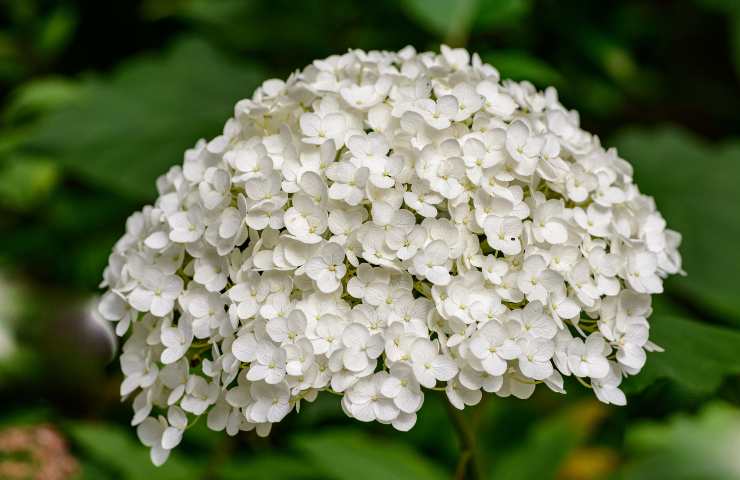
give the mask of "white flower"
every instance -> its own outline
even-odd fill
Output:
[[[394,404],[402,411],[406,413],[413,413],[419,410],[423,402],[424,395],[421,391],[420,386],[414,374],[413,370],[407,363],[394,363],[390,370],[390,375],[385,379],[381,388],[381,393],[387,397],[393,399]]]
[[[313,257],[306,263],[305,268],[306,274],[315,281],[320,291],[326,293],[330,293],[335,291],[339,288],[341,279],[346,275],[346,267],[344,264],[344,251],[341,246],[335,243],[327,243],[322,246],[318,256]]]
[[[517,255],[521,250],[521,243],[519,237],[522,232],[522,222],[518,218],[512,217],[500,217],[491,215],[487,217],[485,221],[484,228],[488,244],[493,248],[500,251],[506,255]]]
[[[474,334],[470,340],[469,347],[471,353],[479,360],[482,367],[489,375],[495,376],[502,375],[507,369],[507,361],[517,358],[522,350],[515,340],[520,328],[512,322],[508,322],[502,325],[495,321],[490,321]]]
[[[414,375],[419,383],[428,388],[432,388],[436,385],[436,381],[448,381],[456,375],[458,368],[454,361],[445,355],[438,353],[438,348],[435,343],[426,339],[417,339],[412,345],[410,351],[410,361],[413,368]]]
[[[326,174],[329,179],[334,181],[328,191],[329,197],[335,200],[342,200],[352,206],[358,205],[365,198],[365,188],[370,172],[369,168],[362,166],[359,167],[350,162],[341,162],[330,165],[327,169]]]
[[[518,365],[522,373],[527,377],[536,380],[543,380],[549,377],[553,371],[553,367],[550,361],[554,353],[554,344],[548,339],[530,337],[519,340],[520,353]]]
[[[250,98],[239,101],[220,135],[187,151],[182,166],[173,167],[157,180],[158,199],[130,217],[104,272],[98,312],[123,336],[121,397],[133,397],[133,423],[156,464],[163,463],[190,423],[205,414],[208,428],[232,435],[247,429],[264,436],[291,411],[326,390],[341,395],[344,413],[362,421],[379,421],[405,432],[413,426],[424,401],[424,388],[445,389],[449,403],[459,409],[479,403],[484,392],[529,399],[540,382],[562,394],[564,374],[587,378],[601,402],[623,405],[627,401],[619,386],[622,378],[639,373],[656,347],[650,340],[651,295],[662,292],[664,277],[681,272],[680,235],[670,230],[651,198],[639,192],[628,163],[580,127],[578,113],[563,106],[553,88],[540,92],[529,82],[501,81],[497,70],[465,50],[442,46],[440,55],[406,48],[399,52],[351,51],[314,62],[285,81],[268,79]]]
[[[289,401],[290,395],[288,388],[283,384],[270,384],[262,382],[254,382],[250,388],[250,394],[254,398],[255,402],[248,407],[245,412],[247,418],[250,422],[257,423],[263,423],[268,422],[272,423],[279,422],[290,412],[291,408]]]
[[[452,405],[461,410],[466,406],[470,406],[478,404],[483,396],[479,389],[470,389],[461,384],[459,380],[455,380],[447,383],[446,389],[445,389],[447,397]]]
[[[188,211],[179,211],[168,217],[168,222],[172,230],[170,232],[169,237],[173,242],[184,243],[191,243],[197,241],[203,233],[205,228],[204,221],[204,217],[198,207]]]
[[[554,245],[563,243],[567,240],[568,234],[564,222],[561,218],[563,214],[563,206],[561,201],[553,200],[548,200],[537,207],[534,211],[532,217],[532,229],[535,239],[540,242],[544,241]]]
[[[609,363],[606,357],[611,350],[605,342],[603,338],[600,334],[592,334],[584,341],[579,338],[573,338],[570,342],[567,349],[568,359],[568,366],[573,374],[580,377],[603,378],[609,373]]]
[[[170,364],[175,362],[181,358],[187,351],[191,344],[193,337],[193,332],[190,323],[187,319],[182,318],[177,327],[167,326],[162,328],[161,339],[162,344],[165,348],[161,355],[161,360],[163,364]]]
[[[450,260],[449,259],[449,247],[441,240],[435,240],[427,245],[422,251],[413,257],[413,265],[415,270],[418,275],[427,279],[435,285],[445,285],[449,283],[451,278],[449,271]]]
[[[510,156],[515,162],[515,172],[521,175],[531,175],[535,171],[544,142],[543,138],[532,135],[529,127],[523,121],[514,121],[507,130],[506,148]]]
[[[546,303],[550,293],[554,291],[563,284],[563,280],[561,276],[555,272],[547,268],[547,263],[543,257],[539,255],[533,255],[525,259],[522,270],[517,279],[517,285],[520,290],[527,298],[531,302],[537,302]]]
[[[318,205],[317,205],[307,196],[303,194],[298,194],[293,197],[293,206],[286,211],[284,219],[287,231],[302,243],[313,244],[318,243],[322,240],[321,235],[327,229],[328,216],[326,211]]]
[[[247,379],[251,381],[263,380],[269,384],[275,384],[281,382],[286,374],[286,355],[285,350],[270,344],[262,343],[257,346],[255,361],[251,363],[250,369],[247,373]]]
[[[328,139],[334,140],[336,145],[340,145],[344,143],[344,136],[347,126],[345,115],[339,112],[333,112],[327,114],[323,117],[315,113],[304,113],[300,118],[300,129],[304,136],[303,141],[307,143],[319,145],[324,143]]]
[[[367,422],[377,420],[384,423],[388,423],[394,420],[399,414],[399,408],[394,404],[393,400],[383,395],[382,388],[389,374],[381,372],[360,380],[346,392],[343,398],[342,405],[349,414],[360,421]]]
[[[181,401],[181,406],[183,410],[196,415],[200,415],[211,405],[216,401],[219,392],[217,383],[209,383],[202,377],[194,375],[189,377],[186,386],[184,395]]]
[[[485,98],[483,105],[488,112],[499,117],[508,118],[512,115],[517,108],[517,106],[513,99],[503,91],[501,87],[495,83],[490,81],[482,81],[476,87],[476,91]]]
[[[345,348],[341,351],[343,367],[353,372],[361,372],[368,368],[371,360],[375,360],[382,352],[384,347],[382,338],[378,335],[371,335],[366,327],[358,323],[352,323],[344,329],[342,336],[342,344]]]
[[[459,109],[459,105],[457,99],[451,95],[444,95],[437,100],[427,99],[421,99],[416,102],[414,110],[421,115],[425,122],[430,126],[438,130],[444,129],[450,126],[452,119],[458,115]]]
[[[141,279],[141,283],[130,293],[129,298],[130,305],[135,309],[141,312],[149,312],[158,317],[163,317],[171,312],[174,306],[175,301],[182,290],[183,286],[183,282],[180,277],[173,275],[166,275],[161,273],[154,269],[148,268]]]
[[[171,449],[163,447],[163,437],[164,433],[168,428],[167,422],[165,418],[160,416],[158,419],[151,417],[146,418],[143,422],[138,425],[137,430],[137,434],[142,444],[150,448],[150,456],[152,463],[156,466],[160,466],[165,463],[170,453]]]

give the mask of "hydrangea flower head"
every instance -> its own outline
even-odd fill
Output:
[[[267,435],[272,425],[322,392],[339,393],[344,413],[363,422],[377,421],[405,431],[413,427],[428,389],[443,390],[451,404],[460,409],[479,402],[483,394],[528,398],[538,385],[564,394],[563,376],[576,376],[604,403],[625,404],[619,382],[643,368],[647,351],[659,349],[648,340],[651,294],[662,293],[662,278],[680,271],[679,234],[668,229],[652,198],[639,193],[629,164],[580,127],[578,114],[561,106],[554,88],[538,91],[528,82],[500,81],[498,70],[465,51],[442,46],[441,54],[405,48],[397,53],[355,50],[315,62],[286,80],[267,80],[250,98],[238,102],[221,135],[186,151],[184,161],[158,180],[158,200],[128,218],[125,235],[116,243],[104,276],[100,313],[116,324],[116,334],[126,337],[120,361],[125,375],[120,395],[133,398],[133,421],[155,464],[162,464],[195,418],[205,415],[208,427],[232,435],[244,429]]]

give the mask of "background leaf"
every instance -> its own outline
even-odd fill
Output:
[[[709,393],[716,389],[725,376],[740,374],[740,356],[737,351],[740,346],[740,331],[711,325],[676,316],[664,315],[653,315],[650,319],[650,340],[665,348],[664,352],[648,354],[647,363],[639,375],[629,377],[624,387],[633,392],[644,388],[658,379],[665,378],[673,380],[690,390],[703,393]]]
[[[629,430],[626,440],[627,449],[637,457],[627,465],[619,478],[626,480],[650,480],[662,478],[670,478],[676,480],[735,480],[740,478],[740,464],[737,457],[738,448],[740,444],[740,411],[722,403],[708,405],[696,418],[685,415],[677,415],[667,423],[646,422]]]
[[[490,479],[522,480],[534,479],[543,480],[556,478],[559,469],[570,453],[578,447],[605,414],[605,407],[592,401],[580,403],[558,414],[542,419],[533,426],[525,440],[499,459],[497,454],[490,455],[495,463]]]
[[[502,79],[525,80],[529,81],[541,88],[561,83],[562,78],[558,72],[544,62],[524,52],[516,51],[496,51],[483,54],[482,57],[484,61],[491,64],[499,70]]]
[[[149,200],[155,193],[154,180],[171,166],[180,163],[184,150],[192,146],[198,138],[215,136],[224,122],[231,115],[235,100],[249,96],[263,75],[257,67],[234,63],[202,41],[189,39],[178,41],[163,59],[151,58],[141,59],[124,64],[110,78],[89,78],[83,81],[83,96],[79,101],[45,118],[31,142],[32,147],[51,155],[86,181],[106,187],[136,199]]]
[[[672,276],[666,283],[668,291],[679,301],[689,301],[707,312],[712,312],[723,320],[740,325],[740,290],[737,283],[737,276],[740,271],[740,249],[737,244],[740,236],[740,191],[737,184],[740,177],[740,141],[709,146],[684,130],[669,127],[650,130],[625,130],[612,142],[618,147],[620,156],[630,161],[635,168],[635,180],[642,192],[655,197],[659,209],[672,229],[682,233],[683,240],[680,250],[684,260],[683,267],[688,276]]]
[[[479,0],[403,0],[402,4],[407,12],[423,26],[431,31],[440,35],[450,44],[457,46],[465,41],[474,20]]]
[[[294,442],[296,447],[306,455],[327,477],[340,480],[425,480],[446,479],[447,475],[443,470],[417,453],[408,445],[370,436],[359,431],[349,430],[324,430],[297,437]]]
[[[72,439],[99,468],[108,468],[118,475],[127,480],[184,480],[201,478],[201,470],[191,463],[186,461],[177,453],[171,454],[167,462],[162,467],[155,467],[149,459],[149,453],[147,448],[141,445],[132,430],[110,424],[77,422],[69,425],[66,430]]]

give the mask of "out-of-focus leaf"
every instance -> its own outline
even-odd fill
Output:
[[[43,20],[40,31],[35,41],[38,51],[45,57],[50,57],[56,54],[65,48],[68,44],[72,37],[77,21],[75,14],[73,10],[64,6],[60,6],[53,11],[48,17]]]
[[[686,298],[698,306],[740,326],[740,290],[737,284],[737,276],[740,271],[740,249],[737,244],[740,236],[740,191],[737,184],[740,177],[740,142],[711,145],[705,144],[689,133],[676,128],[665,127],[657,130],[626,130],[616,136],[615,143],[621,156],[634,164],[635,179],[642,192],[655,197],[658,208],[666,219],[669,227],[681,233],[683,240],[680,250],[684,259],[683,268],[689,275],[671,277],[666,283],[668,289]]]
[[[216,472],[216,477],[221,480],[242,480],[246,478],[250,480],[297,480],[315,478],[320,478],[315,471],[304,459],[293,456],[283,455],[262,454],[250,460],[235,460],[229,461],[220,466]]]
[[[696,416],[681,415],[674,417],[666,423],[644,423],[628,430],[626,440],[627,449],[632,452],[635,458],[626,465],[620,478],[626,480],[652,480],[656,479],[689,480],[737,480],[740,476],[740,462],[737,455],[740,450],[740,410],[731,406],[717,403],[708,406]]]
[[[708,10],[711,10],[726,13],[731,13],[740,12],[740,5],[737,1],[733,0],[693,0],[697,5]]]
[[[45,199],[56,184],[58,179],[58,166],[46,157],[20,156],[13,156],[0,164],[0,205],[19,210],[25,210]]]
[[[295,445],[329,478],[341,480],[426,480],[445,479],[450,476],[440,467],[425,459],[408,445],[394,442],[384,438],[375,438],[354,430],[336,430],[332,431],[317,432],[295,438]]]
[[[495,454],[491,456],[496,463],[489,478],[495,479],[518,480],[536,479],[541,480],[556,478],[559,468],[574,449],[585,440],[590,431],[603,417],[606,410],[604,406],[594,401],[587,401],[579,404],[569,409],[535,423],[525,442],[519,445],[498,460]]]
[[[482,54],[483,60],[492,65],[498,69],[503,79],[524,80],[528,80],[540,88],[561,83],[562,79],[559,73],[546,63],[522,51],[496,51]]]
[[[484,31],[494,30],[503,27],[515,25],[530,13],[532,6],[532,0],[479,0],[477,12],[474,23],[474,28]]]
[[[139,444],[130,430],[125,430],[121,427],[112,424],[72,423],[65,429],[73,441],[83,451],[83,458],[90,460],[99,468],[104,468],[127,480],[184,480],[201,478],[202,473],[201,469],[173,453],[164,465],[156,468],[151,462],[147,448]]]
[[[401,4],[411,17],[417,21],[421,26],[443,38],[447,42],[456,46],[463,46],[470,30],[477,11],[479,0],[403,0]]]
[[[740,374],[740,356],[737,351],[740,346],[740,332],[727,328],[715,326],[671,315],[653,315],[650,319],[650,337],[652,341],[664,348],[664,352],[649,354],[645,367],[638,375],[631,377],[625,382],[624,387],[627,391],[639,391],[660,378],[668,378],[693,391],[704,393],[711,392],[719,386],[723,378],[728,375]]]
[[[59,77],[52,77],[26,83],[13,93],[3,113],[4,120],[10,123],[14,122],[23,117],[46,113],[68,104],[78,99],[81,87],[78,83]]]
[[[736,11],[729,17],[730,27],[730,43],[732,54],[732,60],[734,64],[736,75],[740,77],[740,2],[736,2]]]
[[[133,198],[149,201],[155,193],[154,180],[172,165],[180,163],[184,150],[193,145],[198,138],[215,136],[231,113],[236,100],[249,96],[263,74],[256,66],[234,63],[200,40],[182,40],[163,58],[140,58],[121,66],[111,78],[88,79],[84,83],[84,95],[79,101],[51,115],[40,123],[38,132],[31,142],[31,147],[47,152],[89,182],[112,189]]]

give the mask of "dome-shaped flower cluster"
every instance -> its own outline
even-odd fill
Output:
[[[379,421],[405,431],[413,426],[427,389],[443,390],[456,408],[477,404],[484,392],[527,399],[539,383],[563,393],[563,375],[574,375],[606,403],[625,404],[619,382],[643,368],[646,350],[657,349],[648,339],[651,294],[662,292],[662,277],[680,271],[679,235],[667,228],[652,199],[639,193],[629,164],[579,127],[578,113],[563,108],[553,87],[541,92],[526,82],[500,81],[497,70],[466,51],[443,46],[440,54],[406,48],[397,53],[353,51],[315,62],[286,81],[267,80],[250,99],[238,102],[221,135],[186,152],[184,161],[158,180],[158,200],[131,217],[110,258],[103,285],[108,288],[98,308],[126,340],[123,347],[121,396],[134,395],[134,425],[156,464],[162,463],[195,417],[206,416],[209,428],[233,434],[251,428],[264,435],[304,400],[311,401],[322,391],[340,395],[345,414],[362,421]]]

